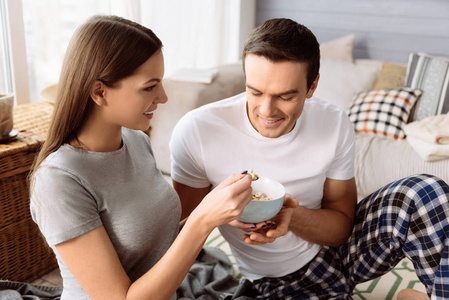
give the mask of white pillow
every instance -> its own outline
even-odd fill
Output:
[[[351,99],[357,94],[364,91],[368,91],[372,89],[381,69],[378,65],[362,64],[358,64],[351,62],[333,59],[327,59],[321,58],[320,77],[314,96],[324,99],[345,110],[346,110]]]
[[[433,56],[423,53],[410,53],[409,58],[404,86],[415,88],[422,90],[423,94],[415,106],[412,115],[412,120],[415,121],[421,120],[427,117],[449,113],[449,75],[448,71],[449,67],[449,58]]]
[[[354,45],[355,35],[351,34],[346,36],[345,36],[326,42],[320,44],[320,48],[321,58],[330,59],[338,59],[348,61],[353,61],[353,49]]]

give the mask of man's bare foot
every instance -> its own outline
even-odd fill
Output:
[[[413,289],[409,289],[409,288],[400,291],[397,296],[397,300],[429,300],[427,294],[421,292]]]

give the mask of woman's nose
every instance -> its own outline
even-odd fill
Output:
[[[157,97],[156,96],[156,101],[159,103],[166,103],[168,101],[168,97],[167,96],[164,88],[161,82],[160,85],[160,86]]]

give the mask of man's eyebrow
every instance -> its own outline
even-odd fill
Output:
[[[282,96],[290,94],[295,94],[299,92],[297,89],[293,89],[277,94],[272,95],[274,96]],[[259,93],[263,93],[257,89],[253,87],[249,84],[246,84],[247,87]]]
[[[257,92],[261,93],[262,92],[257,89],[253,87],[249,84],[246,84],[246,88],[247,87]]]

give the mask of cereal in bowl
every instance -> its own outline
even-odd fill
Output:
[[[256,200],[263,201],[272,200],[272,197],[268,197],[267,195],[260,192],[253,192],[252,195],[252,200]]]

